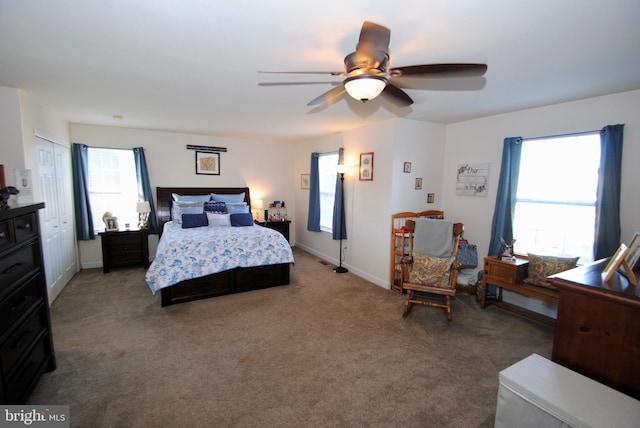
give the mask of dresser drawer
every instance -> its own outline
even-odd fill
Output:
[[[24,314],[30,311],[32,307],[43,300],[41,289],[41,284],[42,278],[39,273],[16,290],[0,303],[0,314],[4,314],[0,319],[0,337]]]
[[[35,312],[11,334],[0,348],[0,367],[4,377],[9,377],[9,374],[21,357],[30,347],[39,336],[46,331],[47,327],[45,312],[42,309]]]
[[[36,345],[25,359],[20,364],[17,368],[16,373],[6,386],[7,403],[13,404],[25,402],[25,393],[43,370],[43,365],[47,358],[46,343],[45,344],[46,336],[42,336],[39,340]]]
[[[132,263],[136,264],[140,264],[142,261],[142,251],[128,251],[126,252],[116,252],[111,255],[111,262],[112,266],[116,266],[121,265]]]
[[[38,234],[36,214],[32,213],[22,216],[18,217],[14,219],[15,235],[16,242],[20,242],[30,238]]]
[[[122,232],[109,237],[109,243],[112,248],[120,247],[135,246],[140,246],[142,242],[142,236],[137,233],[130,233]]]
[[[3,294],[9,290],[19,280],[40,269],[40,256],[38,242],[33,243],[24,247],[8,255],[0,260],[0,300]]]
[[[8,221],[0,222],[0,251],[8,247],[15,242],[12,235],[11,230],[11,223]]]

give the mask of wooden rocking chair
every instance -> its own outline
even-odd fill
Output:
[[[461,265],[455,261],[458,249],[458,241],[464,230],[463,223],[453,223],[453,229],[451,257],[442,258],[414,252],[415,244],[411,246],[412,251],[409,257],[404,257],[402,265],[402,288],[406,293],[406,299],[402,317],[406,318],[412,309],[413,303],[433,307],[444,308],[449,326],[452,322],[451,305],[451,298],[455,296],[456,292],[457,275]]]

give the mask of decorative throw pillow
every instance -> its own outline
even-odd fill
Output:
[[[182,224],[182,214],[202,214],[204,211],[204,202],[178,201],[173,201],[171,205],[171,219],[177,224]]]
[[[221,202],[209,201],[208,202],[204,202],[204,210],[209,212],[213,212],[224,213],[225,211],[225,202]]]
[[[235,203],[231,203],[227,202],[226,204],[225,202],[225,209],[228,214],[241,213],[249,213],[250,211],[250,207],[246,203],[246,202]]]
[[[253,217],[251,213],[231,213],[230,216],[231,226],[239,227],[240,226],[253,226]]]
[[[545,287],[554,288],[553,285],[546,281],[546,277],[574,268],[575,268],[579,257],[573,257],[569,258],[565,257],[544,256],[528,253],[529,262],[528,267],[528,277],[523,281],[526,283]]]
[[[222,214],[210,212],[206,213],[208,219],[208,223],[209,227],[231,227],[230,218],[230,214]]]
[[[416,283],[441,288],[451,288],[449,283],[450,271],[454,258],[440,258],[422,254],[414,253],[413,259],[413,265],[409,277],[409,282]]]
[[[200,214],[182,214],[182,229],[201,227],[208,226],[208,221],[207,216],[204,212]]]

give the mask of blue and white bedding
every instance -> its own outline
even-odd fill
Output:
[[[282,234],[272,229],[256,225],[244,227],[200,227],[185,229],[180,225],[173,222],[169,222],[164,225],[163,233],[158,245],[155,258],[144,277],[153,294],[159,290],[189,279],[200,277],[240,267],[249,267],[288,263],[295,263],[290,245]]]

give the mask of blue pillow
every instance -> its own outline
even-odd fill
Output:
[[[226,202],[221,202],[209,201],[204,203],[204,210],[210,212],[224,213],[225,212],[225,208]]]
[[[217,202],[236,203],[243,202],[245,197],[245,192],[243,192],[239,194],[221,194],[211,193],[212,200]]]
[[[230,214],[231,226],[239,227],[246,226],[253,226],[253,218],[251,213],[233,213],[235,214]]]
[[[225,210],[228,214],[241,213],[250,213],[250,207],[244,202],[240,203],[226,203],[225,206]]]
[[[182,214],[182,229],[201,227],[208,226],[208,221],[206,213],[200,214]]]

